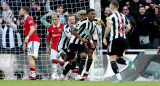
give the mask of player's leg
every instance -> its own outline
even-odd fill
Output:
[[[57,71],[57,67],[58,61],[56,57],[56,56],[58,52],[55,50],[51,49],[51,54],[50,58],[51,56],[50,60],[52,61],[52,73],[51,78],[53,75],[58,76]]]
[[[119,69],[116,63],[117,57],[117,55],[110,55],[110,59],[111,67],[117,78],[117,81],[114,82],[123,82],[122,78],[119,72]]]
[[[80,58],[81,60],[80,61],[78,74],[75,80],[81,80],[81,74],[84,68],[87,55],[87,50],[85,46],[83,45],[79,45],[78,53],[79,51],[80,53]]]
[[[35,59],[39,58],[38,57],[38,55],[39,47],[40,43],[35,41],[30,41],[32,42],[28,43],[27,47],[28,51],[28,55],[27,58],[29,63],[30,69],[30,75],[28,79],[25,80],[36,80],[36,76],[35,71],[36,66]]]
[[[28,57],[27,55],[27,59],[29,63],[30,69],[30,73],[29,78],[31,79],[32,77],[33,81],[36,77],[35,70],[36,66],[35,59],[33,56],[29,55]]]
[[[70,44],[68,51],[66,53],[65,57],[65,61],[68,61],[68,63],[65,67],[63,71],[62,76],[66,76],[66,75],[72,67],[72,63],[75,61],[74,56],[75,58],[75,53],[77,50],[76,45],[74,44]]]
[[[89,48],[88,51],[88,58],[85,72],[84,73],[81,80],[85,80],[88,76],[89,70],[91,66],[93,59],[93,55],[94,49]]]

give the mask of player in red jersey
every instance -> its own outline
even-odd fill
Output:
[[[59,23],[59,16],[57,14],[53,14],[55,15],[52,15],[52,20],[53,24],[48,27],[47,36],[47,53],[50,54],[50,48],[49,50],[50,41],[51,37],[52,39],[51,49],[51,53],[52,67],[52,73],[51,78],[54,76],[58,76],[57,71],[57,66],[58,60],[59,62],[62,67],[62,69],[65,63],[63,59],[61,57],[57,60],[56,56],[58,52],[57,50],[57,46],[61,35],[61,32],[64,26],[63,24]]]
[[[22,7],[19,12],[19,14],[23,19],[24,17],[24,23],[23,27],[25,35],[25,41],[24,41],[22,49],[25,50],[27,45],[27,58],[29,63],[30,69],[30,75],[28,79],[24,79],[27,80],[36,80],[36,76],[35,71],[36,66],[35,59],[39,58],[38,57],[38,52],[40,43],[40,39],[37,34],[35,28],[35,23],[33,19],[33,18],[28,15],[29,11],[30,8],[25,6],[26,7]]]

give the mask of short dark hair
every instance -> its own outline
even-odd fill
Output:
[[[119,2],[116,0],[112,0],[111,3],[115,8],[118,8],[119,6]]]
[[[28,14],[30,10],[30,8],[28,6],[23,6],[22,9],[26,11]]]
[[[87,15],[92,11],[96,11],[93,9],[88,9],[87,11]]]
[[[139,9],[142,8],[146,9],[145,6],[140,6]]]

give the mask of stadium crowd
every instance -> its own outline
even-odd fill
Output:
[[[19,15],[19,11],[22,6],[29,6],[31,11],[30,11],[29,15],[33,17],[34,21],[35,19],[37,33],[41,40],[40,51],[46,51],[46,40],[47,28],[48,28],[51,22],[51,15],[54,14],[58,14],[60,19],[60,23],[65,24],[67,24],[67,19],[66,21],[67,16],[70,12],[71,13],[77,14],[75,13],[82,9],[88,9],[89,7],[89,0],[0,0],[0,43],[1,53],[7,52],[10,53],[16,53],[23,52],[21,48],[25,37],[24,35],[23,28],[23,21]],[[47,23],[47,24],[45,22],[49,22]],[[47,25],[48,24],[49,23],[49,25]],[[19,52],[17,52],[18,50]]]
[[[159,11],[160,13],[159,6],[159,0],[119,0],[120,5],[119,12],[121,12],[126,16],[129,21],[132,28],[132,29],[128,35],[128,39],[129,43],[131,49],[157,49],[160,44],[160,16]],[[101,9],[102,13],[101,11],[102,17],[101,17],[106,23],[106,18],[111,14],[108,7],[111,0],[101,0],[102,10]]]

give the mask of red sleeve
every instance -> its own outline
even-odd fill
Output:
[[[31,18],[27,21],[29,26],[30,27],[35,25],[35,24],[33,19]]]
[[[50,27],[48,27],[47,34],[47,39],[45,40],[50,41],[52,35],[50,31]]]

